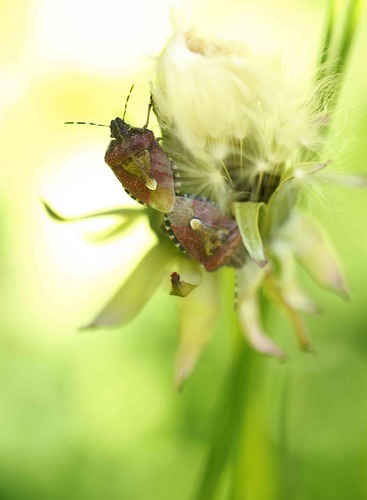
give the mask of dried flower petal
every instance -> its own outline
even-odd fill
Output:
[[[177,260],[177,266],[178,272],[174,271],[170,276],[171,280],[171,288],[170,295],[185,297],[191,293],[202,281],[202,270],[199,264],[195,261],[183,256]]]
[[[180,275],[176,272],[172,272],[170,277],[171,279],[171,286],[172,286],[171,290],[170,295],[181,297],[186,297],[195,289],[197,285],[195,285],[186,281],[182,280]]]

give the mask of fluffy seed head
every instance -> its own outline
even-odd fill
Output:
[[[320,136],[320,130],[325,124],[325,111],[316,108],[312,94],[286,76],[279,61],[251,54],[250,50],[241,43],[200,38],[193,30],[175,32],[158,59],[152,87],[155,108],[165,141],[165,146],[181,173],[182,189],[187,193],[201,194],[217,202],[223,211],[230,212],[229,206],[232,201],[266,201],[277,186],[281,174],[294,163],[302,161],[308,152],[316,149]]]

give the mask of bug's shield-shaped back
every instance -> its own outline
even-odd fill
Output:
[[[210,201],[184,196],[177,196],[173,211],[166,216],[168,232],[178,244],[182,250],[186,251],[192,258],[202,263],[208,271],[213,271],[225,265],[236,267],[241,267],[245,260],[245,250],[238,227],[235,221],[225,215]]]
[[[111,132],[112,138],[105,155],[105,160],[130,196],[140,202],[164,213],[172,212],[175,198],[173,174],[169,160],[150,130],[143,128],[137,128],[131,127],[117,117],[111,124]]]

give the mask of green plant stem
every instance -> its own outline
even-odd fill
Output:
[[[349,55],[352,42],[354,38],[359,19],[360,19],[362,8],[362,0],[350,0],[344,16],[340,39],[337,51],[334,72],[338,74],[342,73]]]
[[[226,380],[223,388],[220,394],[212,423],[212,430],[210,442],[210,448],[206,462],[201,482],[194,498],[198,500],[206,500],[214,498],[220,484],[222,473],[224,469],[231,457],[236,447],[236,443],[240,441],[241,428],[243,420],[246,416],[247,401],[250,394],[250,373],[256,353],[251,350],[244,343],[239,343]]]
[[[281,495],[284,500],[290,500],[295,497],[294,484],[299,480],[299,471],[297,468],[297,464],[291,462],[289,447],[289,415],[290,393],[290,367],[288,367],[284,374],[283,386],[281,394],[280,410],[279,415],[279,438],[278,459],[278,463]]]
[[[230,462],[239,442],[251,392],[251,375],[254,363],[258,355],[249,348],[244,340],[236,317],[233,310],[233,286],[233,276],[228,269],[223,271],[223,286],[228,328],[231,332],[233,343],[233,349],[232,360],[219,397],[211,422],[211,432],[209,440],[209,449],[200,483],[193,498],[199,500],[208,500],[214,498],[219,489],[225,468]]]
[[[330,47],[334,29],[336,14],[336,9],[335,0],[330,0],[329,2],[327,18],[326,20],[324,37],[321,48],[320,52],[320,56],[318,65],[319,69],[318,78],[323,78],[325,75],[326,69],[325,65],[330,57]]]

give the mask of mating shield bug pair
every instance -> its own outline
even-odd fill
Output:
[[[117,118],[111,121],[110,127],[111,133],[111,140],[105,154],[105,160],[112,170],[128,194],[137,201],[166,214],[166,229],[177,245],[191,257],[203,264],[208,271],[213,271],[225,265],[239,267],[243,265],[245,251],[239,230],[235,221],[222,214],[211,201],[188,195],[180,196],[176,195],[174,187],[174,175],[170,161],[152,132],[148,128],[149,115],[153,104],[151,99],[149,104],[146,124],[141,128],[133,127],[125,122],[127,104],[133,87],[132,86],[126,100],[123,118]]]

